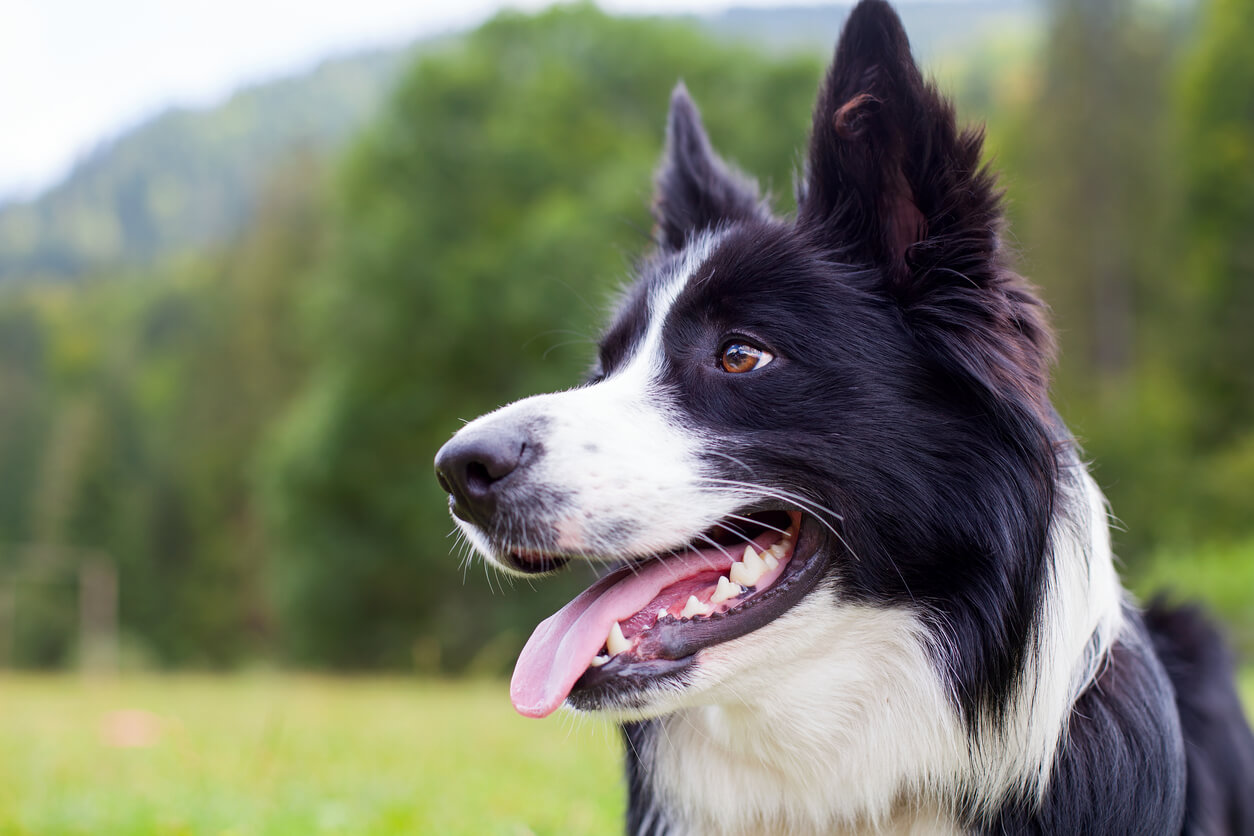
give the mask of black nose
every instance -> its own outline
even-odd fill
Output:
[[[527,448],[527,439],[525,433],[514,428],[487,427],[477,431],[460,434],[442,447],[435,459],[436,476],[442,488],[453,497],[452,511],[461,519],[487,527],[495,514],[500,482],[517,469]]]

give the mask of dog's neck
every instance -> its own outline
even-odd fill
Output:
[[[653,721],[637,742],[641,771],[650,785],[648,802],[673,833],[957,833],[959,804],[965,816],[1019,787],[1044,787],[1071,706],[1093,677],[1120,629],[1121,592],[1111,563],[1103,498],[1087,474],[1081,472],[1066,491],[1069,513],[1054,523],[1051,583],[1021,687],[1003,724],[981,730],[976,748],[935,667],[947,649],[933,647],[917,612],[902,608],[841,604],[835,589],[814,594],[763,631],[777,632],[781,641],[730,642],[704,651],[734,658],[742,673],[704,690],[698,677],[693,689],[700,703]],[[756,658],[782,646],[790,648],[788,660]]]

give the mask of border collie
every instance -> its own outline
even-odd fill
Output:
[[[511,685],[512,703],[523,716],[544,717],[563,705],[621,720],[627,750],[628,830],[632,834],[987,833],[1125,834],[1254,833],[1254,746],[1219,638],[1195,611],[1131,605],[1113,568],[1105,501],[1047,396],[1052,338],[1035,291],[1008,266],[998,189],[981,160],[981,134],[956,128],[953,107],[920,75],[897,15],[884,0],[863,0],[851,13],[818,98],[795,219],[776,218],[752,182],[717,157],[682,84],[673,94],[655,196],[656,246],[619,302],[586,385],[513,403],[464,426],[436,457],[437,473],[462,532],[484,557],[511,572],[537,576],[578,560],[608,564],[610,571],[536,629],[520,655]]]

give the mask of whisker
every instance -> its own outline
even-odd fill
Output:
[[[699,539],[704,540],[717,549],[732,562],[736,562],[736,559],[724,548],[718,543],[706,534],[703,533],[698,535]],[[712,569],[718,568],[707,561],[707,566]]]
[[[746,474],[753,475],[753,469],[746,463],[742,460],[722,451],[716,450],[705,450],[702,454],[707,454],[716,455],[728,460],[738,465],[745,470]]]
[[[723,479],[712,477],[701,477],[709,489],[738,493],[745,491],[750,491],[786,502],[795,502],[807,511],[835,537],[856,561],[861,559],[843,536],[823,515],[827,515],[836,520],[844,520],[843,515],[815,501],[794,492],[742,481]]]
[[[591,341],[583,340],[567,340],[550,345],[542,354],[542,359],[547,359],[550,353],[559,348],[574,345],[588,344]]]
[[[780,534],[786,533],[786,529],[781,529],[756,519],[732,513],[725,515],[729,518],[754,524]],[[719,523],[720,526],[726,527],[724,523]]]
[[[731,480],[716,480],[708,478],[704,481],[711,482],[707,487],[716,490],[722,490],[729,493],[745,494],[745,487],[760,495],[798,504],[802,509],[810,512],[834,534],[839,534],[822,516],[826,515],[837,520],[843,520],[844,516],[816,502],[800,495],[791,492],[748,483],[735,482]]]

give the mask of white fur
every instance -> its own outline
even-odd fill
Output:
[[[652,758],[654,790],[677,815],[676,834],[766,834],[770,833],[899,832],[920,815],[934,825],[948,821],[931,799],[947,796],[965,767],[963,727],[927,653],[925,631],[906,610],[837,603],[837,592],[824,586],[769,625],[742,638],[701,651],[693,685],[679,698],[688,705],[661,718]]]

